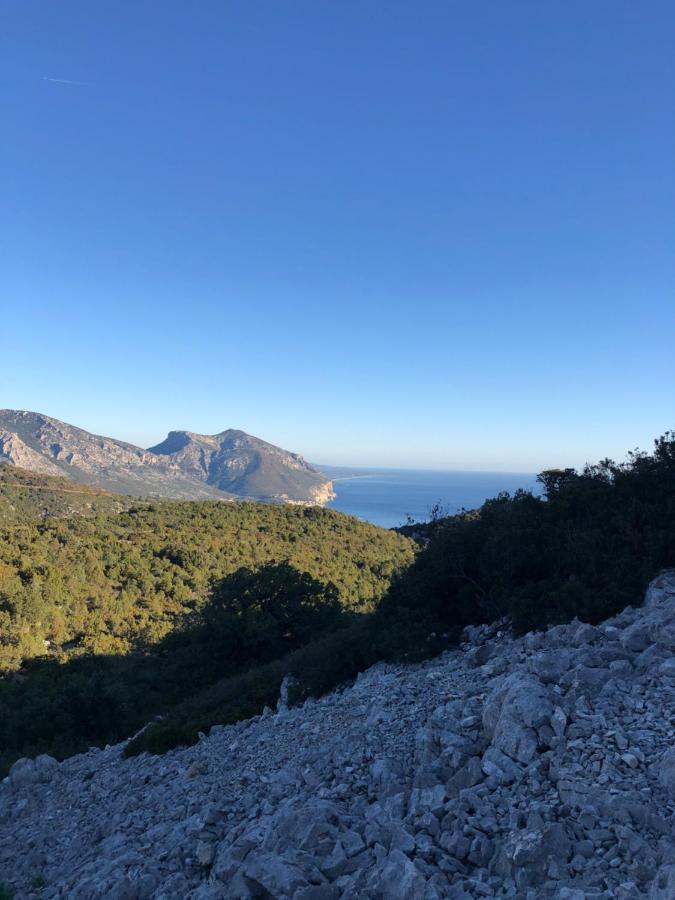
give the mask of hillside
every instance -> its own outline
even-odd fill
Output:
[[[397,571],[411,563],[416,548],[410,540],[331,510],[246,502],[226,504],[212,501],[140,501],[77,486],[63,479],[3,466],[0,470],[0,768],[11,762],[24,747],[67,755],[93,744],[119,740],[158,713],[164,713],[213,681],[285,654],[329,628],[344,627],[377,604]],[[252,608],[221,624],[210,621],[203,634],[198,624],[217,594],[237,601],[246,584],[262,585],[267,566],[271,598],[282,592],[298,599],[298,606],[289,608],[286,622],[279,618],[283,598],[262,615]]]
[[[578,622],[515,638],[502,625],[464,631],[460,647],[420,666],[375,666],[348,688],[288,710],[282,698],[278,709],[228,727],[216,727],[195,746],[158,756],[123,757],[124,744],[92,751],[59,764],[48,756],[17,762],[0,788],[0,877],[23,898],[237,898],[403,900],[510,898],[517,900],[671,900],[675,895],[675,753],[671,720],[675,705],[675,572],[652,583],[643,609],[630,609],[596,626]]]
[[[7,673],[0,680],[0,764],[6,772],[17,758],[51,754],[14,766],[0,796],[2,877],[19,887],[19,897],[42,896],[217,897],[340,898],[465,898],[671,900],[673,835],[672,741],[675,712],[675,434],[665,434],[648,453],[630,453],[626,462],[541,472],[542,494],[500,495],[472,514],[435,520],[421,544],[326,509],[245,503],[142,501],[114,514],[46,516],[0,527],[0,644]],[[93,746],[111,744],[133,735],[124,745],[55,763]],[[652,577],[669,568],[650,588],[644,608],[636,609]],[[282,716],[269,713],[280,698]],[[437,657],[421,666],[398,665]]]
[[[127,508],[135,501],[131,498],[108,492],[86,485],[80,485],[62,477],[45,475],[22,469],[5,462],[0,462],[0,522],[31,522],[40,517],[94,516],[108,512],[117,512]]]
[[[675,563],[675,436],[658,438],[652,454],[634,453],[621,465],[608,460],[579,472],[569,469],[541,473],[542,497],[522,491],[490,500],[477,512],[434,521],[420,547],[407,538],[326,509],[246,503],[135,501],[121,512],[53,517],[8,521],[0,529],[0,667],[10,675],[0,682],[0,765],[21,754],[47,751],[63,757],[83,746],[120,740],[157,714],[162,714],[130,748],[159,750],[194,741],[213,724],[234,722],[273,702],[287,673],[299,679],[295,699],[322,694],[381,659],[420,659],[451,646],[462,627],[508,617],[520,632],[581,618],[594,624],[637,601],[653,572]]]
[[[211,501],[138,501],[75,486],[65,490],[66,481],[0,467],[0,671],[16,668],[23,661],[46,654],[123,653],[160,639],[205,600],[212,583],[244,567],[284,561],[324,583],[334,582],[344,607],[368,610],[382,596],[394,572],[412,561],[414,545],[408,539],[331,510],[244,502],[228,504]],[[45,518],[42,509],[50,509],[55,515]]]
[[[215,499],[228,500],[240,498],[321,505],[332,497],[330,480],[301,457],[240,431],[228,430],[216,435],[199,435],[184,431],[171,431],[164,442],[148,450],[114,439],[93,434],[39,413],[8,409],[0,411],[0,460],[40,474],[65,477],[75,482],[93,485],[122,494],[183,499]]]

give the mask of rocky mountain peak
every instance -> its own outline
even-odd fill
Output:
[[[122,441],[94,434],[41,414],[22,410],[0,410],[0,460],[43,474],[62,475],[80,483],[87,483],[120,493],[188,499],[229,499],[244,498],[274,501],[322,504],[332,497],[332,487],[329,479],[299,456],[239,430],[229,429],[215,435],[203,435],[187,431],[171,431],[163,442],[147,450]]]

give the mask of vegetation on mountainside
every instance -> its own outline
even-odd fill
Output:
[[[0,756],[5,764],[24,753],[47,751],[63,757],[93,744],[120,740],[211,681],[286,654],[304,642],[374,607],[397,570],[411,563],[416,546],[407,538],[327,509],[247,503],[143,501],[116,497],[87,489],[75,490],[70,482],[3,467],[0,486],[0,574],[0,698]],[[45,513],[45,497],[51,501],[53,516]]]
[[[215,583],[211,601],[188,618],[182,628],[168,635],[147,653],[76,657],[63,664],[53,659],[36,659],[0,687],[0,746],[5,764],[15,756],[17,750],[34,753],[46,750],[62,757],[92,744],[117,741],[139,729],[151,717],[183,705],[198,714],[194,699],[203,693],[206,712],[213,710],[208,689],[225,679],[235,678],[284,657],[320,637],[350,628],[361,616],[344,608],[334,585],[323,583],[285,563],[269,563],[255,571],[243,568]],[[237,714],[254,715],[265,703],[274,701],[269,689],[278,692],[281,676],[272,684],[267,677],[254,692],[257,676],[241,681],[247,688],[240,698],[233,694]]]
[[[205,731],[209,723],[236,721],[244,708],[249,716],[264,696],[270,705],[284,674],[291,673],[299,680],[299,696],[323,693],[379,659],[420,658],[448,645],[465,626],[509,616],[518,631],[569,621],[576,616],[585,621],[598,622],[630,604],[639,605],[648,581],[662,568],[675,564],[675,435],[669,434],[656,441],[653,454],[633,453],[623,465],[606,460],[579,473],[571,469],[542,472],[543,497],[522,491],[488,500],[479,511],[436,520],[424,528],[414,527],[426,544],[411,566],[401,571],[375,612],[341,631],[311,643],[285,659],[233,679],[225,679],[176,708],[169,720],[153,725],[129,745],[128,752],[164,748],[178,741],[194,740],[197,728]]]
[[[121,654],[144,649],[156,643],[205,602],[213,582],[243,567],[257,567],[271,561],[286,562],[326,584],[335,584],[340,602],[348,608],[370,610],[386,589],[393,574],[412,560],[415,545],[404,537],[327,509],[245,503],[163,501],[150,503],[137,501],[119,513],[42,518],[0,525],[0,671],[13,670],[27,660],[47,654],[63,659],[82,654]]]
[[[659,569],[675,564],[675,435],[659,438],[651,455],[634,453],[620,466],[606,460],[579,473],[569,469],[541,473],[542,498],[522,491],[490,500],[478,511],[435,521],[424,533],[425,545],[415,558],[404,538],[372,528],[332,512],[247,505],[218,508],[240,511],[229,523],[228,553],[222,559],[212,546],[218,532],[211,523],[217,504],[155,504],[103,519],[44,522],[28,527],[35,546],[52,548],[76,535],[75,553],[59,558],[59,566],[76,565],[86,547],[92,575],[98,556],[121,597],[122,573],[129,579],[139,558],[148,567],[156,598],[165,563],[189,574],[192,599],[211,583],[209,600],[191,604],[170,593],[180,611],[181,627],[152,642],[142,628],[134,632],[147,652],[126,655],[82,656],[60,665],[55,660],[37,661],[0,687],[0,741],[6,762],[23,753],[45,751],[65,755],[88,744],[120,739],[160,712],[163,716],[128,745],[127,752],[157,751],[196,740],[198,731],[255,714],[275,703],[283,676],[295,676],[294,700],[324,693],[380,659],[416,659],[450,645],[464,625],[510,616],[519,631],[580,618],[595,623],[629,604],[639,605],[646,585]],[[269,554],[250,559],[266,540],[285,546],[290,528],[296,555]],[[218,575],[216,561],[232,563],[237,547],[248,561]],[[109,542],[80,543],[105,527]],[[371,543],[365,574],[354,553],[366,554],[367,533]],[[379,604],[374,603],[390,575],[394,581]],[[354,612],[363,598],[374,610],[365,614]],[[168,585],[189,587],[175,571]],[[19,532],[7,534],[17,557]],[[278,530],[260,532],[266,515]],[[214,555],[188,556],[210,546]],[[99,591],[94,579],[90,596]]]
[[[667,434],[656,441],[653,454],[634,452],[623,465],[606,460],[578,472],[573,469],[544,471],[539,477],[543,498],[520,490],[512,496],[504,494],[485,503],[478,514],[468,513],[439,522],[430,532],[430,543],[391,587],[381,612],[391,617],[413,612],[424,616],[431,627],[459,626],[508,616],[520,631],[568,621],[577,616],[587,622],[598,622],[630,604],[639,604],[645,585],[661,567],[675,564],[675,434]]]
[[[122,495],[112,494],[87,485],[76,484],[64,478],[34,473],[0,461],[0,527],[9,522],[16,524],[33,523],[36,519],[54,516],[62,517],[75,515],[94,516],[100,514],[118,512],[139,501]]]

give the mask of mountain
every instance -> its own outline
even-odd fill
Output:
[[[290,501],[307,499],[322,504],[332,497],[331,483],[319,470],[310,465],[298,454],[289,452],[239,430],[230,429],[216,435],[201,435],[186,431],[172,431],[163,442],[151,448],[148,452],[168,460],[189,476],[218,490],[239,496],[280,499]]]
[[[0,410],[0,460],[43,475],[64,476],[77,483],[94,485],[116,493],[182,499],[250,499],[322,505],[332,497],[332,483],[322,472],[305,462],[303,458],[243,432],[230,429],[216,435],[201,435],[186,431],[172,431],[163,442],[152,448],[145,449],[111,438],[97,435],[34,411]]]

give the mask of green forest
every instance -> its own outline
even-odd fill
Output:
[[[141,502],[107,496],[82,500],[80,509],[52,500],[52,511],[17,496],[31,491],[15,473],[0,488],[0,634],[4,675],[0,680],[0,751],[3,767],[19,756],[46,751],[61,757],[95,744],[121,740],[151,722],[127,747],[126,753],[156,752],[196,740],[200,730],[257,714],[275,704],[284,675],[294,675],[293,702],[330,690],[380,659],[416,660],[452,646],[464,626],[508,617],[520,633],[579,618],[595,623],[629,605],[640,605],[646,584],[662,568],[675,565],[675,435],[659,437],[651,453],[632,452],[623,464],[605,460],[579,471],[569,468],[540,474],[541,496],[522,491],[488,500],[481,509],[389,532],[329,510],[244,503],[194,502]]]
[[[363,611],[372,609],[386,589],[394,572],[412,562],[415,544],[407,538],[326,509],[247,502],[197,501],[141,502],[76,486],[62,479],[34,475],[0,465],[0,672],[15,670],[30,659],[47,655],[62,660],[84,654],[124,654],[147,649],[176,627],[207,598],[212,582],[245,567],[257,567],[270,561],[285,562],[323,582],[335,584],[342,606]]]

